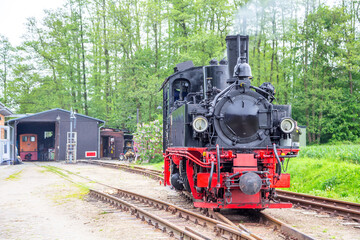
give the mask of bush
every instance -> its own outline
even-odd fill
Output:
[[[140,158],[138,160],[139,163],[143,162],[147,162],[154,163],[159,162],[163,160],[162,149],[162,121],[156,120],[151,122],[147,123],[138,124],[136,133],[134,135],[134,140],[138,149],[138,154]]]

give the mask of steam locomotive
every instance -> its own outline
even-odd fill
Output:
[[[290,175],[283,172],[284,162],[297,155],[299,150],[298,145],[292,141],[292,134],[297,128],[297,124],[291,117],[291,105],[273,105],[275,89],[271,83],[265,82],[259,87],[251,86],[251,69],[249,65],[248,36],[236,35],[226,36],[228,62],[224,59],[219,62],[214,59],[210,61],[210,66],[194,67],[191,61],[177,64],[173,74],[166,79],[162,85],[163,95],[163,121],[164,171],[165,185],[172,185],[175,189],[189,191],[194,199],[194,207],[219,209],[224,208],[250,208],[254,209],[275,208],[290,208],[291,204],[277,201],[275,188],[290,188]]]

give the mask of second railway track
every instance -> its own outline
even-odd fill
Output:
[[[285,191],[277,190],[278,197],[281,201],[290,202],[296,206],[308,209],[312,209],[318,211],[327,213],[334,216],[339,216],[343,217],[347,219],[354,220],[360,223],[360,204],[356,203],[342,201],[340,200],[332,199],[305,194]]]

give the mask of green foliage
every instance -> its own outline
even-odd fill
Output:
[[[183,0],[100,1],[88,0],[69,0],[61,9],[46,11],[43,19],[28,19],[24,43],[15,49],[5,37],[0,35],[0,100],[19,113],[37,112],[57,107],[67,109],[73,108],[77,112],[105,120],[109,127],[125,128],[136,131],[136,117],[138,108],[140,122],[154,121],[161,112],[157,107],[163,103],[160,87],[165,78],[173,73],[172,69],[179,62],[191,60],[198,66],[207,64],[213,58],[220,60],[225,56],[225,38],[229,33],[250,35],[249,56],[253,77],[252,83],[257,86],[270,81],[276,88],[276,104],[291,104],[293,117],[301,125],[307,125],[307,143],[324,143],[336,141],[355,141],[360,138],[360,90],[360,76],[359,5],[350,0],[345,0],[328,7],[325,0],[313,2],[306,1],[218,0],[203,1]]]
[[[162,121],[156,120],[148,123],[138,124],[137,130],[134,134],[134,138],[140,159],[139,162],[146,162],[155,163],[163,161],[162,150]]]
[[[342,161],[356,164],[360,164],[360,145],[323,145],[319,146],[310,146],[302,148],[301,149],[300,153],[299,153],[301,158],[322,159],[326,159],[332,161]]]
[[[323,158],[318,158],[300,157],[302,158],[292,159],[290,163],[288,172],[291,174],[291,188],[288,190],[297,192],[306,193],[319,196],[340,199],[360,203],[360,191],[359,193],[360,185],[360,165],[345,161],[322,157]]]

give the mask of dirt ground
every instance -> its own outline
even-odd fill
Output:
[[[121,212],[102,203],[93,200],[83,195],[84,189],[80,186],[68,181],[66,174],[56,174],[40,165],[50,165],[71,171],[112,186],[148,195],[148,196],[171,202],[173,198],[178,200],[178,193],[168,188],[161,186],[157,181],[141,176],[114,169],[82,164],[70,165],[54,162],[52,163],[29,163],[13,166],[0,166],[0,239],[142,239],[168,239],[167,235],[153,229],[126,213]],[[339,218],[332,218],[325,216],[320,216],[316,213],[298,209],[265,210],[265,211],[317,239],[360,239],[360,229],[354,228],[354,226]],[[80,179],[73,179],[77,182],[81,181],[88,187],[100,188],[99,186]]]
[[[77,239],[85,239],[89,240],[96,239],[168,239],[168,237],[160,232],[156,232],[130,215],[111,208],[102,203],[91,200],[85,197],[82,201],[80,193],[81,189],[58,175],[47,171],[43,168],[30,163],[26,163],[22,165],[0,167],[0,239],[47,239],[51,240],[58,239],[70,240]],[[97,171],[94,166],[66,166],[60,163],[54,165],[74,170],[78,168],[89,168]],[[16,178],[6,179],[11,175],[20,171]],[[119,171],[113,171],[112,177],[119,175]],[[108,169],[99,169],[102,174],[106,173]]]

